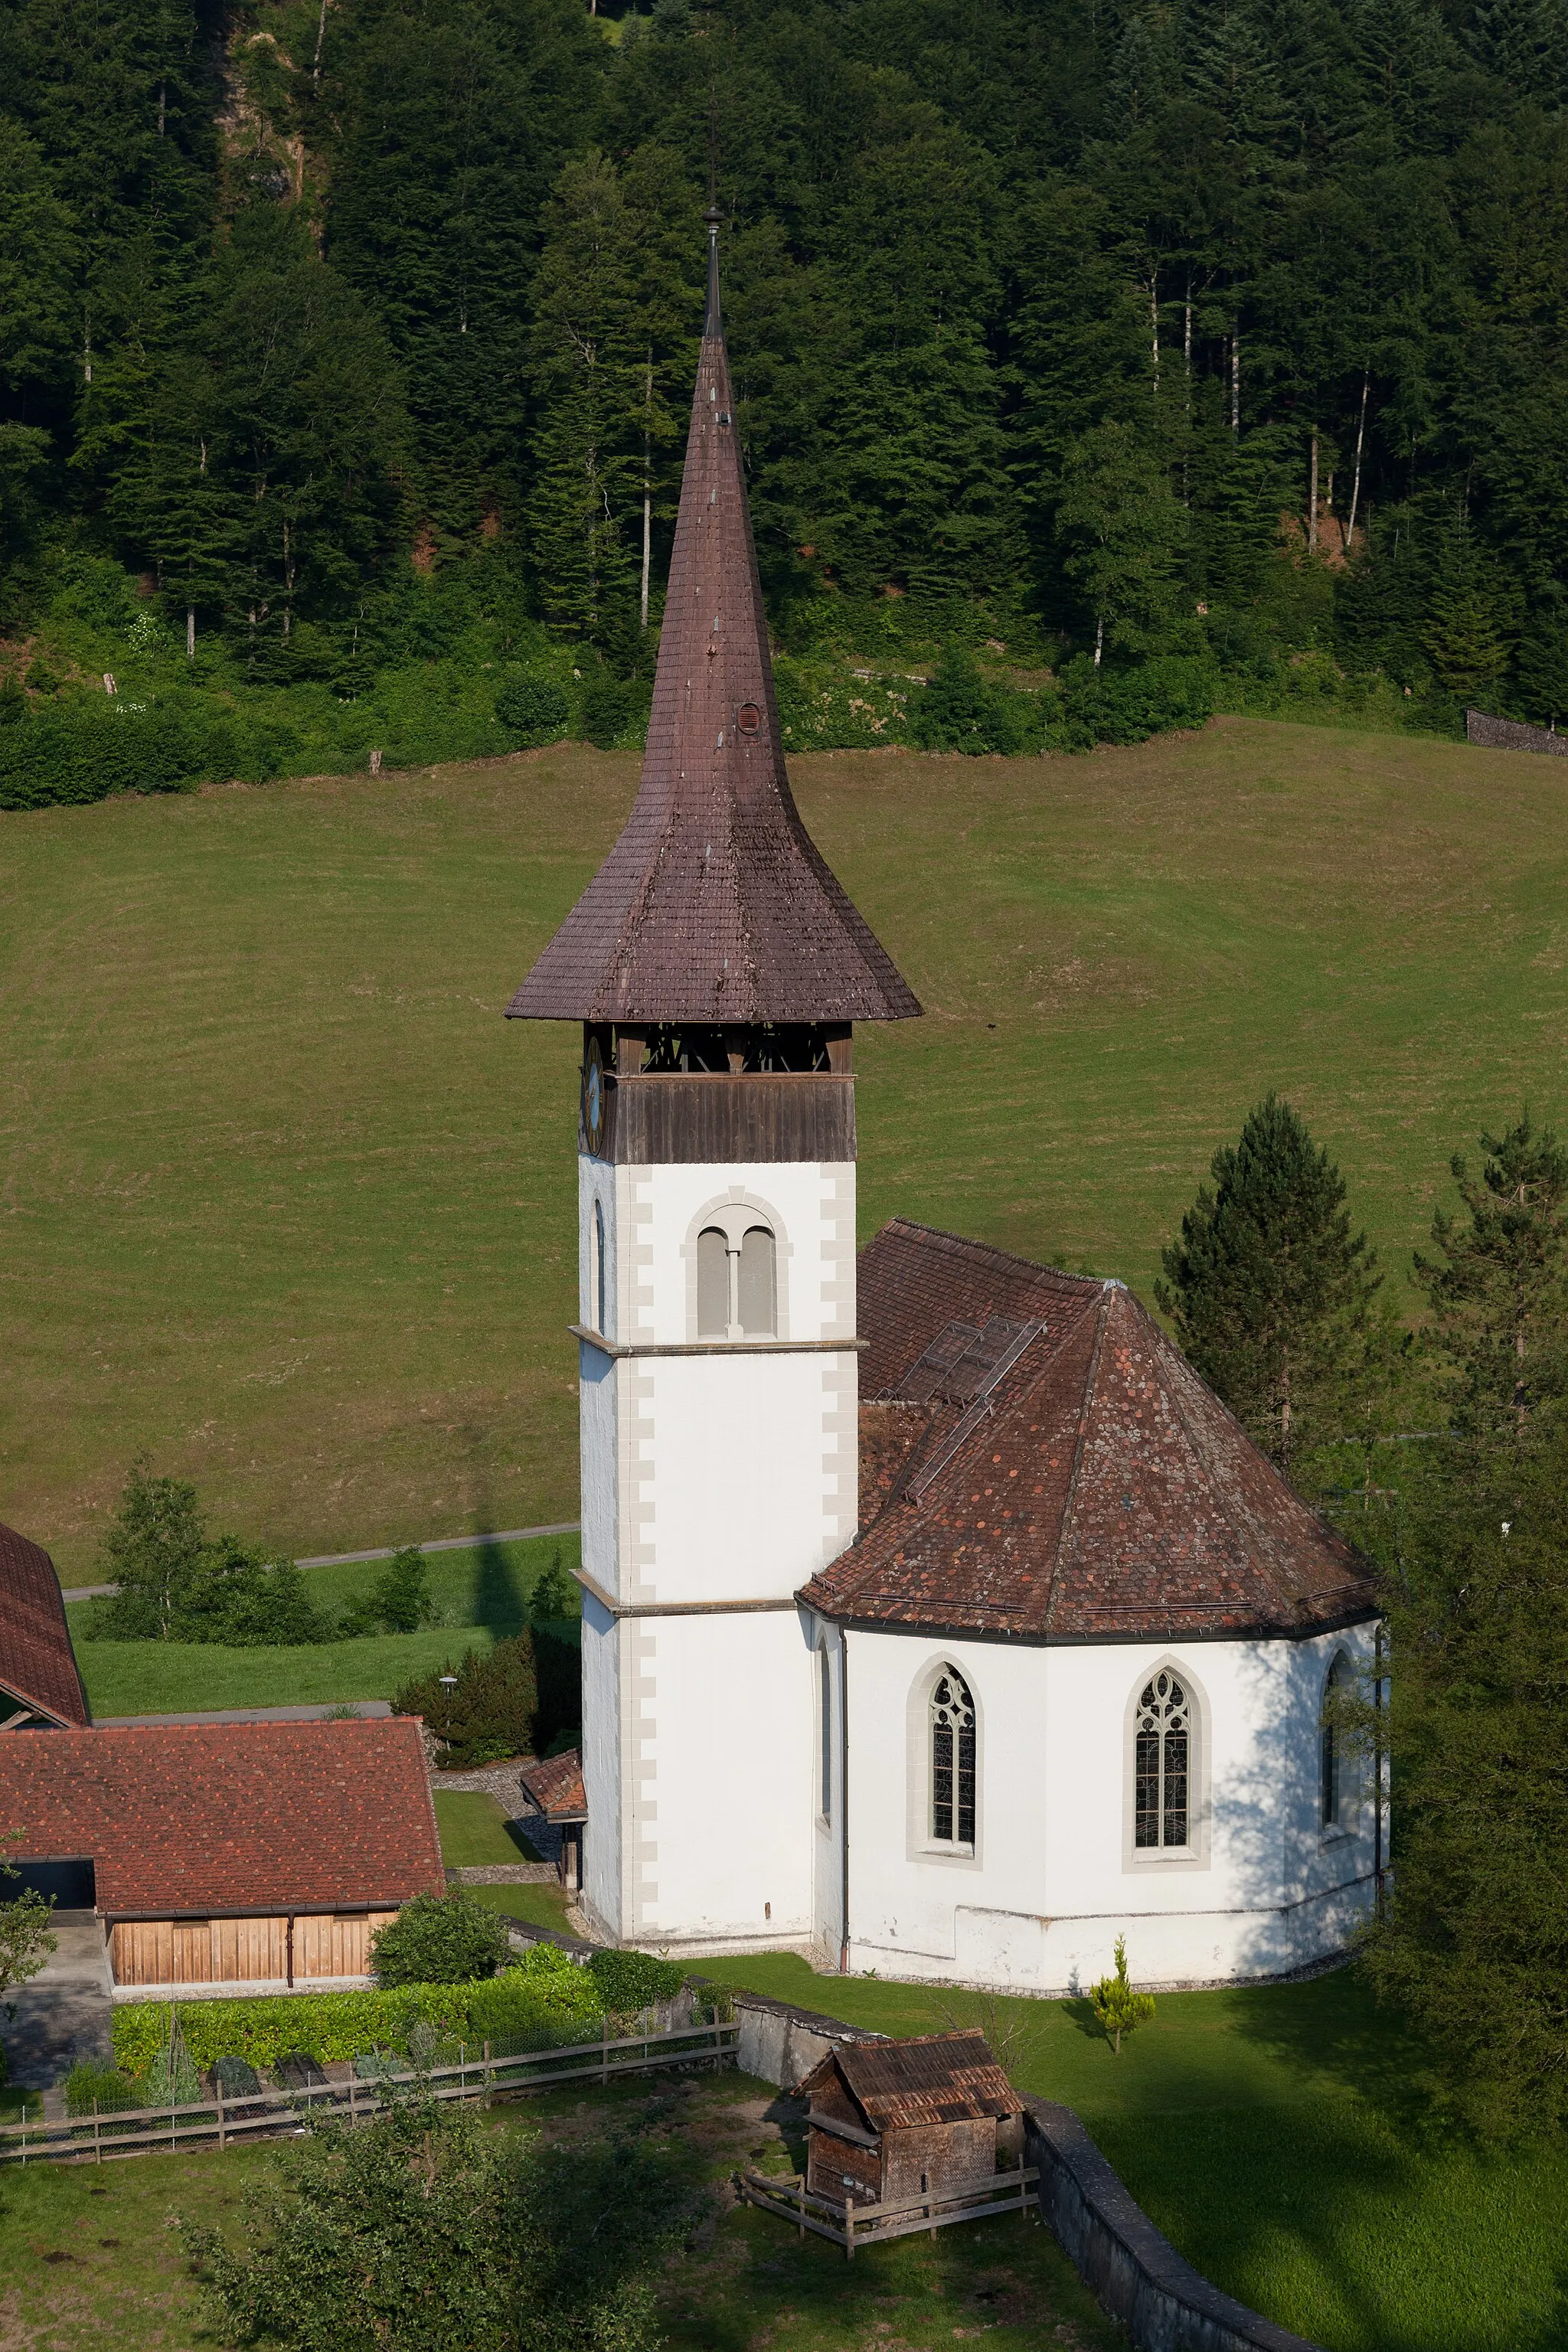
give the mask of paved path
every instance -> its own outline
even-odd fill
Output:
[[[153,1714],[120,1717],[94,1717],[96,1727],[117,1727],[278,1722],[311,1722],[331,1719],[342,1706],[350,1706],[360,1718],[386,1718],[392,1714],[390,1703],[382,1699],[366,1699],[358,1701],[279,1706],[265,1708]]]
[[[12,2083],[29,2089],[47,2089],[61,2079],[77,2055],[111,2055],[112,1996],[103,1924],[94,1911],[56,1908],[51,1924],[58,1947],[39,1975],[12,1993],[17,2013],[14,2021],[1,2024]]]
[[[431,1554],[451,1550],[476,1549],[487,1544],[510,1542],[579,1531],[580,1520],[499,1532],[431,1540],[416,1547],[423,1553]],[[391,1559],[398,1548],[391,1547],[337,1555],[323,1555],[300,1559],[293,1564],[301,1569],[361,1563]],[[111,1594],[119,1589],[115,1584],[106,1583],[62,1590],[62,1598],[68,1603]]]

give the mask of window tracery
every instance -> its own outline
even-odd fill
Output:
[[[1187,1692],[1171,1670],[1163,1668],[1150,1679],[1140,1697],[1135,1740],[1135,1844],[1138,1849],[1186,1848],[1189,1843],[1189,1796],[1191,1764],[1192,1709]]]
[[[1342,1826],[1346,1800],[1344,1759],[1340,1734],[1339,1711],[1351,1679],[1351,1668],[1342,1653],[1335,1658],[1326,1679],[1320,1730],[1320,1804],[1321,1826],[1326,1830]]]
[[[739,1234],[717,1225],[704,1227],[697,1236],[698,1338],[701,1339],[772,1338],[777,1331],[777,1244],[772,1228],[754,1221]]]
[[[930,1728],[931,1832],[933,1843],[973,1846],[975,1827],[975,1713],[970,1690],[957,1670],[947,1664],[937,1676],[929,1703]]]

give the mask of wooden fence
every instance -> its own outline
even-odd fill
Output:
[[[765,2176],[748,2169],[738,2176],[740,2195],[761,2209],[795,2222],[801,2236],[809,2231],[844,2247],[852,2261],[858,2246],[906,2236],[998,2214],[1017,2213],[1022,2217],[1039,2204],[1037,2168],[1018,2167],[961,2191],[875,2203],[827,2200],[806,2189],[802,2177]]]
[[[496,2053],[487,2042],[477,2054],[424,2071],[385,2069],[362,2080],[329,2081],[233,2098],[217,2087],[208,2098],[184,2105],[110,2111],[0,2128],[0,2164],[60,2160],[99,2162],[110,2158],[210,2144],[221,2148],[247,2136],[299,2132],[311,2117],[331,2117],[353,2126],[366,2120],[389,2103],[387,2095],[418,2084],[441,2100],[525,2095],[562,2083],[595,2082],[679,2065],[733,2063],[739,2037],[738,2024],[700,2025],[507,2055]]]

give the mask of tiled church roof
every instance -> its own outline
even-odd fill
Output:
[[[1368,1566],[1287,1484],[1122,1285],[1061,1274],[900,1220],[889,1224],[862,1252],[858,1280],[863,1356],[861,1532],[854,1545],[805,1585],[801,1598],[830,1617],[1059,1642],[1308,1633],[1370,1617],[1376,1608]]]
[[[716,243],[710,249],[709,312],[699,367],[640,788],[626,828],[598,873],[509,1006],[512,1016],[655,1024],[839,1023],[917,1016],[920,1004],[815,847],[795,808],[787,780],[718,296]]]
[[[85,1726],[90,1718],[71,1642],[58,1581],[48,1553],[15,1530],[0,1525],[0,1694],[7,1694],[65,1725]],[[12,1711],[0,1695],[0,1723]]]

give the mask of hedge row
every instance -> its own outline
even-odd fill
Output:
[[[474,1983],[185,2001],[178,2003],[179,2030],[194,2064],[205,2072],[221,2056],[241,2057],[258,2069],[274,2067],[292,2053],[309,2054],[323,2064],[378,2049],[406,2055],[411,2029],[422,2024],[442,2041],[472,2043],[537,2035],[540,2047],[596,2033],[606,2012],[606,2002],[594,1970],[581,1968],[552,1946],[540,1945],[495,1979]],[[169,2040],[173,2011],[167,2003],[119,2004],[113,2021],[114,2063],[131,2076],[144,2075]]]

